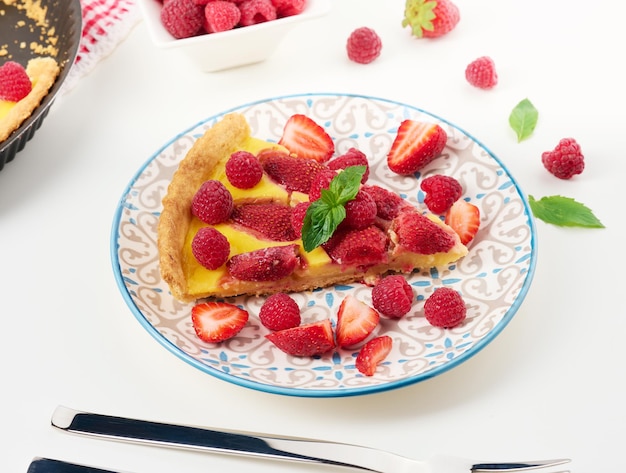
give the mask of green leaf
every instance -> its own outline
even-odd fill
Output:
[[[346,216],[345,204],[356,197],[360,187],[361,178],[366,170],[366,166],[350,166],[340,172],[331,182],[328,189],[323,189],[319,199],[311,203],[305,215],[302,230],[302,240],[305,251],[309,252],[326,242]]]
[[[604,226],[589,208],[571,198],[556,195],[543,197],[539,201],[535,200],[533,196],[529,194],[529,203],[532,211],[535,217],[542,220],[547,223],[567,227],[604,228]]]
[[[359,166],[350,166],[341,171],[331,182],[329,186],[329,191],[332,192],[335,197],[338,204],[343,205],[349,201],[354,199],[360,187],[361,179],[366,170],[366,166],[361,165]]]
[[[511,127],[517,134],[518,143],[528,138],[533,132],[538,120],[538,111],[528,99],[524,99],[517,104],[512,111],[509,117],[509,123]]]

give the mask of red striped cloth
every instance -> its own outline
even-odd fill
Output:
[[[81,0],[83,19],[83,28],[81,41],[75,63],[64,85],[65,90],[71,88],[77,80],[92,70],[99,61],[110,54],[127,35],[139,19],[139,12],[135,0]]]

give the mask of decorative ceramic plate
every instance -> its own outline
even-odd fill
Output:
[[[529,289],[536,263],[536,236],[529,206],[519,186],[500,161],[483,145],[456,126],[413,106],[378,98],[335,94],[307,94],[280,97],[241,106],[212,117],[194,126],[171,140],[138,171],[123,194],[113,223],[111,247],[114,272],[121,291],[132,312],[146,330],[168,350],[198,369],[226,381],[265,392],[306,397],[334,397],[367,394],[406,386],[438,375],[470,358],[496,337],[513,317]],[[361,375],[355,367],[356,350],[339,349],[319,357],[301,358],[285,355],[263,336],[269,332],[259,323],[257,315],[264,297],[238,297],[230,301],[250,311],[249,324],[235,337],[219,344],[207,344],[196,338],[190,316],[192,305],[175,300],[160,277],[156,240],[161,203],[172,175],[194,141],[225,114],[234,111],[241,113],[248,119],[254,136],[277,142],[286,119],[294,113],[306,114],[322,125],[334,139],[338,154],[353,146],[366,153],[370,160],[370,181],[392,189],[414,204],[424,203],[419,183],[421,177],[435,173],[451,174],[462,183],[465,198],[479,207],[481,214],[481,227],[464,258],[449,267],[414,273],[407,277],[417,297],[412,311],[400,320],[382,319],[377,333],[393,337],[393,349],[372,377]],[[438,122],[448,132],[448,142],[443,154],[415,176],[400,176],[390,172],[386,164],[386,155],[401,121],[408,118]],[[360,283],[294,294],[302,310],[303,323],[329,317],[334,320],[338,306],[345,295],[351,293],[371,304],[371,289]],[[468,309],[466,321],[453,330],[432,327],[425,319],[422,311],[424,300],[439,286],[452,287],[462,294]]]

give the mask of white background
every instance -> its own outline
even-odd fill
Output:
[[[0,263],[2,270],[2,337],[0,359],[3,440],[0,469],[6,472],[25,472],[33,456],[45,456],[138,473],[229,471],[334,471],[327,468],[190,453],[100,441],[67,435],[50,428],[50,416],[58,404],[110,414],[164,421],[303,436],[374,446],[421,459],[440,452],[483,459],[518,460],[570,456],[572,473],[606,472],[621,468],[626,428],[624,373],[624,226],[623,181],[625,177],[623,20],[626,10],[621,2],[458,0],[462,20],[452,33],[435,41],[413,39],[401,25],[404,3],[400,0],[334,0],[331,14],[293,30],[272,57],[264,63],[218,73],[201,73],[185,56],[153,47],[143,23],[68,94],[58,99],[36,136],[0,174]],[[271,395],[228,384],[189,366],[165,350],[137,323],[118,291],[111,268],[109,240],[115,206],[133,175],[156,150],[189,126],[226,109],[260,99],[305,92],[346,92],[377,96],[412,104],[449,120],[483,142],[506,165],[526,193],[537,197],[559,193],[587,204],[608,228],[601,230],[560,228],[537,222],[540,259],[530,292],[514,319],[496,339],[473,358],[439,377],[402,389],[362,397],[315,399]],[[542,167],[540,155],[565,137],[575,137],[587,158],[585,173],[566,182],[553,177]],[[371,65],[352,64],[345,55],[346,36],[359,25],[373,27],[384,41],[382,55]],[[507,121],[512,107],[523,98],[530,98],[541,114],[533,137],[519,144]],[[491,92],[474,89],[464,81],[465,65],[480,55],[491,55],[497,66],[500,82]]]

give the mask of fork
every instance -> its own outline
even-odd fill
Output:
[[[224,453],[270,459],[277,459],[347,467],[361,471],[384,473],[464,473],[522,472],[539,470],[543,473],[567,473],[564,469],[557,472],[554,468],[569,462],[569,459],[511,462],[487,462],[479,463],[459,458],[444,456],[436,456],[426,461],[420,461],[370,447],[321,440],[229,430],[219,430],[193,426],[171,424],[85,412],[59,406],[54,411],[51,422],[53,426],[65,432],[98,438],[147,445],[217,453]]]

